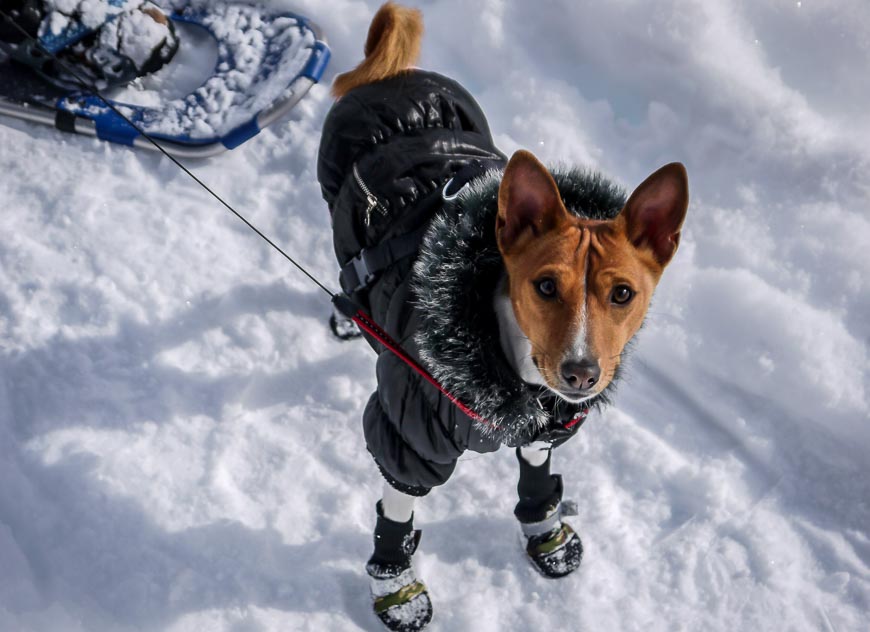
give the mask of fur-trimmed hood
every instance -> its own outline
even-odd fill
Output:
[[[500,346],[498,326],[493,306],[494,292],[505,272],[495,236],[498,190],[504,171],[492,170],[474,180],[433,219],[414,267],[412,284],[423,324],[414,337],[424,365],[444,387],[489,423],[477,422],[478,429],[483,435],[511,445],[523,443],[554,420],[562,424],[582,409],[606,404],[615,380],[595,399],[577,405],[561,399],[546,388],[525,384],[508,363]],[[616,216],[625,204],[626,194],[621,188],[594,172],[574,169],[555,168],[551,171],[568,210],[578,216],[594,219],[610,219]]]

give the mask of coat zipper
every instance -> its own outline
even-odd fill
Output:
[[[356,163],[354,163],[352,168],[355,181],[365,195],[367,206],[365,212],[365,224],[367,228],[370,224],[372,210],[377,208],[383,216],[387,215],[387,210],[384,206],[365,184],[360,175]]]

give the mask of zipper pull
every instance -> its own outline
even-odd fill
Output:
[[[367,206],[365,210],[365,225],[367,228],[370,224],[372,210],[378,208],[382,215],[387,216],[387,209],[381,204],[377,198],[366,185],[359,173],[356,163],[353,163],[353,175],[360,189],[363,193],[365,195]]]
[[[377,207],[379,203],[373,195],[369,194],[366,197],[367,206],[365,212],[365,224],[367,228],[370,224],[371,214],[373,209]]]

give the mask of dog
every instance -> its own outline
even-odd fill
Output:
[[[582,555],[581,539],[564,520],[561,477],[550,472],[551,451],[574,434],[590,408],[607,402],[628,344],[641,327],[658,281],[677,250],[688,205],[688,178],[682,163],[671,163],[655,171],[628,196],[605,176],[581,169],[548,169],[529,151],[519,150],[508,159],[493,143],[485,117],[471,95],[454,80],[415,68],[423,31],[421,12],[386,2],[375,15],[366,40],[364,62],[334,80],[333,93],[337,99],[325,120],[318,161],[318,178],[331,213],[336,256],[343,270],[342,287],[452,395],[448,398],[370,336],[368,340],[378,353],[378,386],[363,414],[367,447],[385,479],[384,494],[376,506],[375,549],[367,564],[376,614],[390,630],[421,630],[433,616],[430,595],[410,564],[421,534],[412,528],[414,500],[448,479],[463,451],[490,452],[505,444],[517,448],[520,473],[516,511],[532,565],[547,577],[562,577],[578,568]],[[454,405],[455,398],[473,415]]]

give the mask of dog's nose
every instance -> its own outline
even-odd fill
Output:
[[[584,358],[579,361],[568,361],[563,363],[561,369],[562,376],[568,385],[572,388],[579,390],[586,390],[590,389],[598,382],[601,372],[597,361]]]

